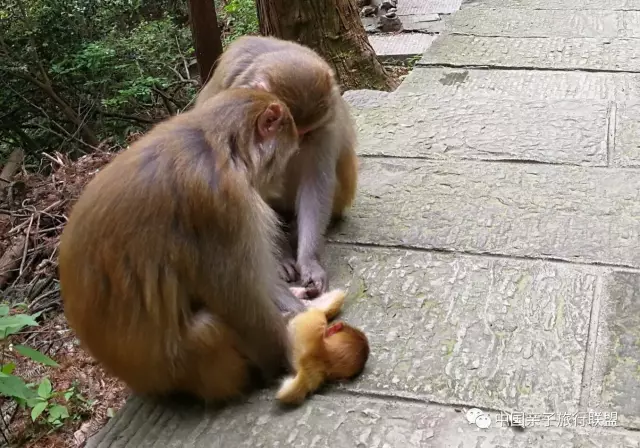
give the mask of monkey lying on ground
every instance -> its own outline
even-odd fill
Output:
[[[338,314],[344,302],[345,294],[342,290],[335,290],[321,296],[318,300],[322,300],[326,305],[322,308],[313,308],[294,317],[289,323],[289,330],[291,339],[293,364],[296,372],[295,376],[286,378],[276,396],[282,403],[300,404],[309,393],[315,392],[325,381],[349,379],[361,373],[369,356],[369,343],[363,332],[342,322],[338,322],[328,326],[327,322]]]
[[[250,372],[265,380],[274,379],[287,365],[290,348],[286,322],[281,313],[295,314],[305,310],[305,304],[290,291],[285,281],[279,277],[275,241],[279,231],[277,216],[262,198],[278,192],[288,160],[298,149],[298,132],[287,105],[268,92],[232,88],[212,98],[197,111],[186,112],[161,123],[119,155],[91,180],[75,205],[62,235],[59,250],[59,273],[66,318],[83,345],[105,368],[139,394],[189,393],[210,400],[233,399],[251,386]]]
[[[354,200],[357,186],[358,160],[355,151],[357,141],[355,128],[346,103],[341,95],[331,68],[316,52],[299,44],[270,37],[246,36],[235,40],[223,54],[214,73],[197,98],[195,108],[201,108],[214,94],[231,87],[247,87],[263,89],[274,94],[288,105],[298,129],[301,150],[290,159],[286,173],[284,194],[269,199],[268,203],[287,219],[295,218],[291,239],[297,240],[297,262],[294,258],[291,241],[283,245],[280,276],[291,283],[299,278],[303,286],[311,286],[321,293],[327,291],[328,285],[325,269],[320,262],[325,233],[332,217],[339,218]]]

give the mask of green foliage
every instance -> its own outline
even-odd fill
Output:
[[[188,22],[188,3],[181,0],[159,0],[152,2],[137,0],[6,0],[0,3],[0,162],[16,146],[26,150],[28,161],[38,157],[41,151],[85,152],[106,138],[121,142],[130,131],[143,131],[153,124],[188,107],[198,88],[197,74],[192,37]],[[259,33],[255,0],[215,0],[225,45],[242,35]]]
[[[232,31],[224,37],[225,43],[227,44],[239,37],[243,35],[252,34],[257,34],[259,31],[259,26],[256,7],[255,0],[230,0],[222,9],[221,15],[227,19]]]
[[[55,391],[50,380],[46,377],[36,384],[28,383],[22,378],[13,374],[15,367],[14,362],[4,362],[6,351],[12,349],[21,355],[41,364],[53,367],[59,367],[56,362],[41,352],[25,345],[11,345],[8,337],[17,333],[29,327],[36,327],[40,325],[35,321],[39,314],[34,315],[20,314],[10,314],[10,308],[6,305],[0,305],[0,342],[2,346],[2,361],[0,365],[0,395],[4,396],[15,401],[17,405],[24,409],[29,409],[32,421],[43,421],[55,428],[61,426],[70,416],[69,408],[61,403],[61,399],[77,408],[85,409],[93,404],[84,399],[77,391],[75,384],[65,390]],[[78,414],[72,416],[77,419]]]
[[[191,34],[187,21],[187,2],[172,0],[145,2],[141,0],[7,0],[0,5],[0,119],[0,150],[21,146],[32,156],[42,151],[64,150],[87,150],[86,143],[96,142],[108,137],[124,138],[127,131],[137,128],[142,129],[186,107],[196,91],[197,81],[190,76],[194,61]]]

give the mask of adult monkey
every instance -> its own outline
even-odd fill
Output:
[[[338,219],[354,200],[357,186],[358,160],[355,151],[357,140],[355,128],[346,103],[341,95],[332,68],[313,50],[293,42],[269,37],[245,36],[232,43],[221,57],[215,71],[196,99],[195,108],[199,108],[216,93],[232,87],[246,87],[266,90],[281,99],[290,109],[300,136],[300,152],[292,157],[285,174],[283,195],[268,199],[269,205],[288,221],[295,219],[290,240],[283,243],[280,276],[290,283],[299,277],[303,286],[311,286],[321,294],[329,289],[326,272],[320,261],[325,233],[332,217]],[[293,257],[292,243],[297,239],[297,260]]]
[[[303,289],[290,290],[278,274],[275,241],[279,232],[277,216],[263,199],[279,188],[288,159],[298,150],[298,134],[287,105],[270,93],[249,89],[229,89],[208,101],[199,111],[189,111],[162,122],[120,154],[90,181],[74,206],[61,237],[59,249],[60,286],[67,320],[85,348],[108,370],[140,394],[189,393],[211,400],[226,400],[238,396],[252,385],[252,370],[265,380],[275,379],[287,366],[290,342],[283,313],[296,314],[306,309]]]

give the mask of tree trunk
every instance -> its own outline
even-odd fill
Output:
[[[369,42],[354,1],[348,0],[256,0],[261,34],[298,42],[315,50],[334,67],[339,82],[344,90],[359,89],[393,90],[398,84],[387,72],[377,58]]]
[[[202,85],[206,83],[217,65],[217,61],[223,50],[220,31],[218,25],[217,17],[213,0],[189,0],[189,6],[191,29],[194,42],[194,46]]]

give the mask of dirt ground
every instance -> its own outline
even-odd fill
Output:
[[[78,394],[89,402],[68,404],[70,416],[62,427],[54,430],[46,424],[32,422],[28,410],[16,408],[9,399],[0,398],[3,421],[3,437],[10,439],[13,445],[37,448],[52,447],[79,447],[94,432],[101,428],[112,413],[123,405],[127,395],[125,386],[108,375],[79,346],[62,313],[57,276],[57,247],[60,235],[70,208],[86,184],[102,166],[109,162],[117,151],[96,151],[73,162],[60,155],[48,156],[50,175],[21,171],[13,178],[0,210],[0,249],[4,255],[10,253],[21,255],[9,260],[3,257],[0,261],[0,284],[5,302],[15,306],[19,302],[26,303],[30,313],[42,312],[39,327],[30,327],[9,339],[12,344],[23,344],[41,351],[56,361],[60,367],[47,367],[16,354],[8,344],[2,345],[2,364],[13,362],[17,365],[13,372],[28,381],[39,382],[44,376],[49,378],[55,391],[67,389],[73,385]]]

